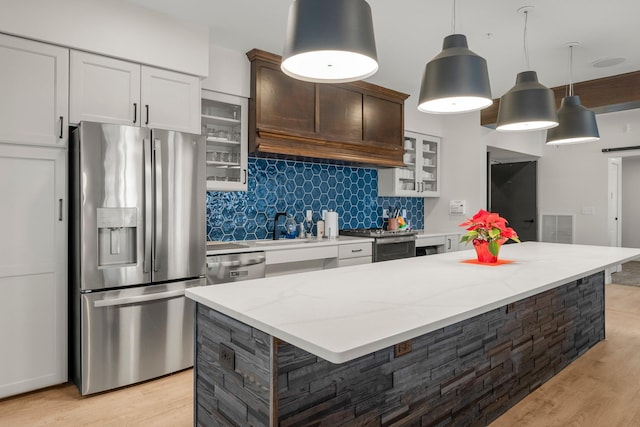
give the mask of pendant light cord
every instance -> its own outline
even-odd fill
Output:
[[[524,12],[525,17],[525,21],[523,37],[523,41],[525,60],[525,67],[526,65],[525,71],[529,71],[530,69],[529,53],[528,44],[527,30],[528,16],[528,12],[526,9]]]
[[[569,89],[569,96],[573,96],[573,45],[570,45],[570,65],[569,70],[570,68]]]
[[[457,0],[452,0],[453,5],[452,8],[452,15],[451,30],[451,34],[456,34],[456,30],[455,26],[456,22],[456,4]]]

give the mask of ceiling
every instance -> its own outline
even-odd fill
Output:
[[[516,74],[525,69],[523,47],[524,15],[516,10],[523,6],[533,6],[528,19],[528,43],[531,69],[537,71],[540,82],[550,87],[565,85],[569,80],[569,49],[565,46],[572,41],[581,43],[574,50],[574,82],[582,81],[640,70],[640,53],[638,49],[640,4],[637,0],[586,1],[582,0],[457,0],[456,32],[467,35],[470,49],[487,59],[493,98],[499,98],[514,84]],[[366,81],[417,96],[425,64],[442,49],[442,38],[451,33],[452,0],[367,0],[372,9],[380,70]],[[212,44],[244,52],[257,48],[281,55],[289,6],[292,0],[127,0],[133,3],[187,20],[208,25]],[[627,58],[625,62],[611,67],[597,68],[592,65],[595,61],[617,57]]]

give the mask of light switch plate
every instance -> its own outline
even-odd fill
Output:
[[[582,215],[595,215],[595,207],[582,207],[581,211]]]
[[[382,216],[383,219],[388,219],[389,217],[389,209],[383,209]]]
[[[449,214],[452,215],[462,215],[466,214],[466,201],[464,200],[450,200],[449,210]]]

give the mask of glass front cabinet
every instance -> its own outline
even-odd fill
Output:
[[[246,191],[248,175],[247,163],[248,149],[247,127],[248,111],[248,102],[246,98],[224,94],[207,90],[202,90],[202,134],[206,136],[207,145],[206,154],[207,171],[206,175],[208,191]]]
[[[405,131],[404,142],[404,162],[407,167],[399,168],[378,169],[378,196],[406,197],[440,197],[440,138],[433,136],[409,131]]]

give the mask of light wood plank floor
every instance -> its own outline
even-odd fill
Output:
[[[562,426],[589,427],[640,426],[640,287],[608,285],[606,289],[606,340],[600,343],[493,423],[491,427]],[[87,398],[81,398],[73,385],[62,385],[0,401],[0,426],[189,426],[193,424],[192,391],[192,369],[156,380]]]

